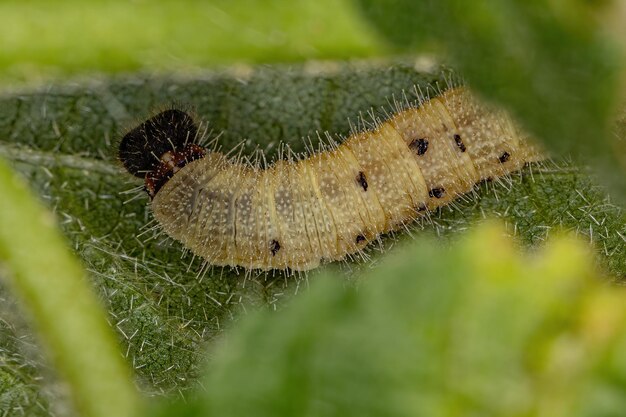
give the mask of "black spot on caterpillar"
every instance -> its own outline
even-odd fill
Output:
[[[280,248],[280,245],[278,241],[276,240],[272,240],[270,243],[270,250],[272,254],[274,257],[279,250]]]
[[[438,198],[438,199],[443,197],[445,193],[445,189],[442,187],[438,187],[436,188],[430,189],[428,193],[430,198]]]
[[[429,144],[428,140],[427,140],[423,138],[419,138],[410,142],[409,147],[411,149],[415,150],[417,154],[417,155],[421,156],[425,154],[428,149],[428,144]]]
[[[365,172],[360,171],[356,179],[358,184],[362,187],[363,191],[367,191],[368,187],[367,179],[364,173]]]
[[[371,130],[354,133],[339,145],[331,145],[307,157],[279,160],[266,167],[232,158],[214,150],[206,150],[194,143],[198,130],[190,116],[181,111],[171,110],[156,115],[125,135],[119,148],[119,157],[129,172],[137,176],[144,176],[154,215],[164,231],[211,264],[267,270],[274,269],[309,270],[324,262],[342,259],[361,250],[364,243],[373,241],[380,235],[393,231],[471,191],[478,182],[490,178],[496,178],[521,168],[528,162],[544,158],[506,114],[481,103],[464,86],[450,89],[431,99],[420,98],[419,104],[396,112],[383,122],[378,122]]]
[[[466,148],[459,134],[455,134],[454,137],[455,142],[457,146],[460,150],[461,152],[465,152],[466,150]]]

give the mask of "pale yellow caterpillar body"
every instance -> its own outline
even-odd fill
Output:
[[[145,143],[130,150],[120,148],[120,158],[135,175],[142,165],[125,161],[149,146],[150,136],[160,132],[175,136],[175,132],[187,129],[180,146],[173,144],[161,154],[158,167],[145,168],[148,191],[153,197],[151,205],[155,217],[167,234],[213,265],[265,270],[278,269],[309,270],[325,262],[341,260],[362,250],[381,235],[391,232],[471,191],[479,181],[497,178],[522,168],[526,163],[542,159],[542,155],[506,113],[483,104],[464,87],[450,88],[438,96],[420,101],[419,105],[397,112],[370,130],[353,134],[339,145],[332,145],[307,157],[279,160],[266,168],[226,157],[223,153],[202,150],[192,143],[194,131],[185,113],[158,116],[129,134],[128,141],[143,137]]]

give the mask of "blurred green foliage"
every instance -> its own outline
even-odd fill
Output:
[[[286,3],[280,0],[216,0],[208,2],[200,0],[121,1],[94,0],[90,1],[68,0],[52,2],[45,0],[7,0],[0,3],[0,38],[3,44],[0,59],[0,81],[33,80],[90,72],[169,71],[181,72],[209,65],[220,65],[247,62],[263,63],[372,56],[382,52],[381,43],[355,12],[352,4],[344,0],[297,0]]]
[[[0,261],[8,267],[8,276],[12,288],[26,307],[25,311],[33,321],[44,342],[50,347],[54,364],[68,383],[77,412],[87,417],[134,416],[139,410],[139,400],[126,363],[120,358],[115,338],[87,281],[82,267],[67,249],[50,212],[38,205],[28,189],[27,184],[8,168],[4,161],[0,161],[0,195],[11,196],[0,205]],[[9,365],[7,371],[2,374],[2,379],[17,382],[16,387],[8,387],[8,392],[29,389],[20,383],[19,375],[11,375]],[[6,399],[7,412],[16,400],[10,393]],[[101,398],[116,398],[114,403],[104,402]]]
[[[560,415],[608,415],[624,406],[614,390],[623,389],[624,369],[615,353],[624,348],[620,293],[585,280],[592,258],[567,240],[554,246],[542,261],[513,256],[509,245],[488,231],[449,252],[443,243],[490,217],[503,218],[509,233],[526,246],[541,243],[557,228],[572,231],[594,245],[595,261],[617,281],[626,278],[626,223],[623,212],[582,169],[561,160],[571,148],[594,158],[619,156],[605,132],[617,96],[618,56],[600,32],[596,13],[612,2],[581,2],[513,1],[443,2],[365,1],[280,2],[276,1],[211,2],[49,2],[33,1],[0,3],[0,39],[8,41],[0,61],[0,79],[34,82],[61,75],[138,70],[177,71],[177,76],[134,74],[34,88],[5,86],[0,98],[0,153],[26,179],[59,220],[63,232],[89,272],[143,393],[187,395],[200,378],[205,349],[231,326],[236,333],[217,349],[208,371],[209,396],[198,392],[196,400],[154,412],[195,415],[204,411],[221,415],[255,414],[414,414],[421,410],[456,415],[471,411],[499,415]],[[220,71],[190,71],[201,66],[237,62],[268,62],[410,53],[427,49],[455,62],[473,86],[508,106],[555,150],[558,162],[533,166],[497,184],[481,184],[471,198],[438,211],[414,228],[421,237],[437,235],[439,241],[406,242],[408,233],[382,242],[384,254],[399,240],[408,246],[389,260],[372,248],[369,262],[331,266],[318,272],[331,278],[285,276],[281,274],[243,276],[235,271],[215,269],[198,278],[199,262],[181,258],[179,244],[163,241],[150,230],[137,235],[150,219],[144,194],[124,191],[138,184],[123,174],[113,155],[117,136],[154,109],[176,102],[191,106],[227,150],[245,138],[244,155],[261,148],[271,157],[282,140],[303,151],[302,137],[315,137],[318,131],[345,136],[358,115],[384,108],[414,87],[444,82],[450,71],[411,59],[348,63],[333,62],[271,67],[236,66]],[[0,409],[48,416],[63,395],[50,387],[49,369],[24,322],[0,321]],[[1,287],[2,317],[16,318],[11,294]],[[274,310],[239,321],[232,319],[259,308]],[[604,165],[619,183],[622,179],[613,161]],[[357,282],[361,290],[345,289],[346,277]],[[83,377],[95,377],[85,365]],[[358,13],[370,17],[370,27]]]
[[[437,243],[426,239],[391,256],[379,268],[364,275],[360,288],[346,288],[337,275],[331,273],[317,279],[311,290],[277,312],[266,311],[251,315],[215,347],[202,393],[190,403],[168,404],[161,416],[445,416],[468,415],[511,416],[619,416],[626,407],[626,365],[621,354],[626,346],[626,313],[623,289],[609,288],[594,279],[587,251],[579,242],[555,238],[539,252],[520,256],[500,227],[483,225],[478,231],[446,250]]]

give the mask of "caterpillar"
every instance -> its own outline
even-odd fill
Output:
[[[391,232],[471,191],[478,182],[497,178],[522,168],[525,164],[542,159],[542,153],[504,111],[485,105],[464,86],[450,88],[431,98],[421,96],[416,105],[401,109],[368,130],[355,132],[340,144],[332,143],[316,153],[277,160],[268,166],[259,166],[198,145],[198,125],[186,111],[168,108],[123,135],[117,155],[128,172],[144,180],[154,216],[165,232],[210,264],[260,270],[285,269],[300,271],[310,270],[325,262],[341,260],[362,250],[381,235]]]

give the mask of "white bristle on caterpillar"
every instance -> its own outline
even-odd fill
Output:
[[[175,111],[165,112],[149,120],[125,136],[120,147],[120,158],[130,172],[138,176],[145,175],[148,192],[153,198],[151,205],[155,218],[167,234],[213,265],[265,270],[277,269],[310,270],[325,262],[341,260],[362,250],[381,235],[395,230],[471,191],[480,180],[494,179],[520,169],[529,162],[545,158],[506,113],[483,104],[464,87],[450,88],[436,97],[420,100],[417,106],[399,110],[383,122],[377,122],[370,130],[354,133],[339,145],[332,145],[303,159],[289,153],[288,158],[264,167],[201,148],[192,142],[197,133],[186,113]],[[158,160],[142,158],[141,153],[151,148],[154,134],[165,137],[171,150],[165,151],[161,138]]]

